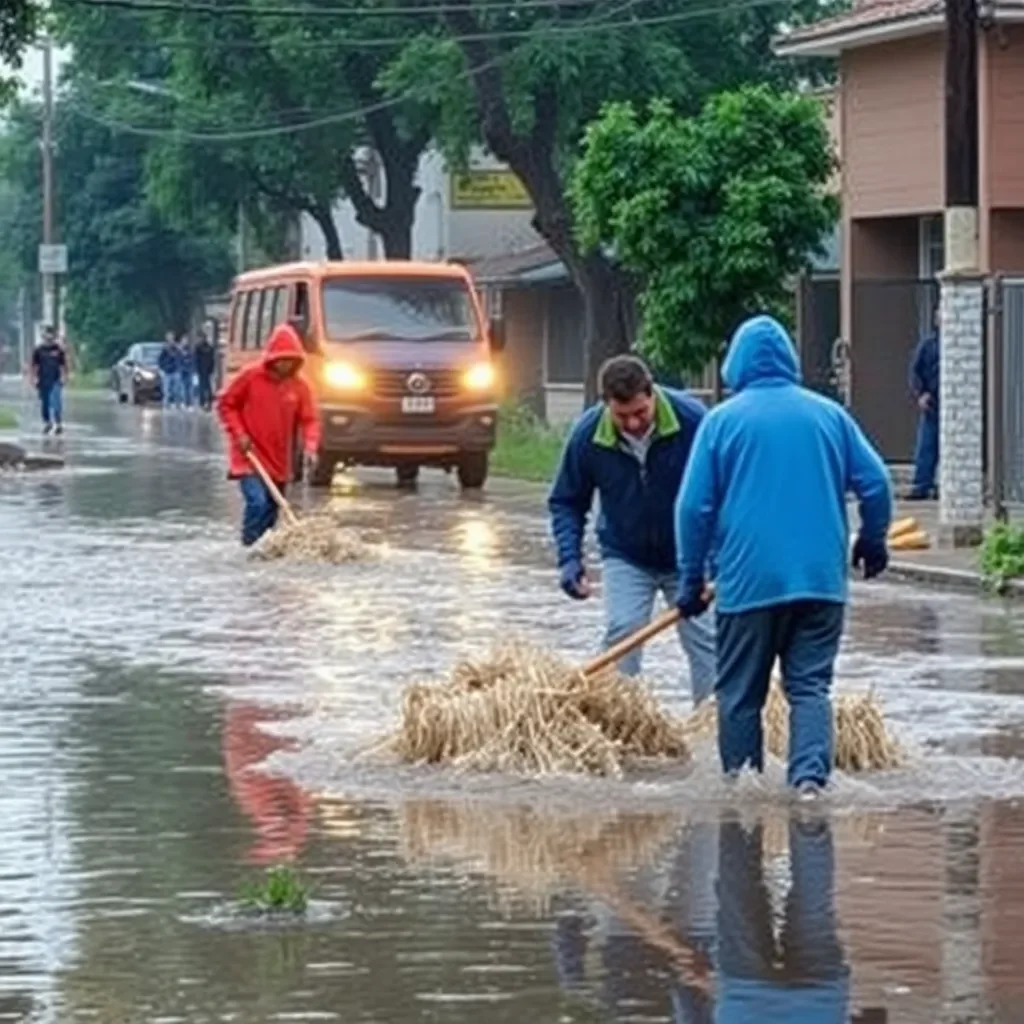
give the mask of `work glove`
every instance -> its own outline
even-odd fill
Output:
[[[313,477],[319,464],[319,460],[318,455],[314,452],[306,452],[303,456],[303,473],[304,479],[309,480]]]
[[[884,541],[871,541],[859,534],[853,547],[852,558],[852,564],[854,568],[862,571],[865,580],[877,577],[886,569],[889,559],[887,548]]]
[[[676,606],[684,619],[697,618],[706,611],[710,603],[707,593],[706,583],[702,578],[688,580],[681,580],[676,594]]]
[[[582,564],[578,559],[565,564],[561,569],[560,584],[562,590],[569,597],[575,600],[585,600],[589,595],[589,589],[586,584],[586,575]]]

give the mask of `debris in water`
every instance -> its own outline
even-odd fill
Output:
[[[834,732],[834,759],[836,769],[850,773],[900,768],[905,762],[904,752],[887,731],[882,708],[872,692],[857,695],[839,694],[832,697]],[[777,758],[786,759],[789,748],[789,704],[778,680],[772,680],[763,714],[764,739],[767,750]],[[717,704],[710,699],[684,722],[685,733],[690,740],[717,736]]]
[[[411,685],[404,693],[401,722],[396,732],[374,749],[391,752],[406,763],[446,764],[461,769],[540,775],[555,773],[587,773],[619,777],[630,760],[642,758],[689,759],[684,723],[664,711],[643,684],[611,670],[588,678],[577,667],[528,644],[510,642],[496,648],[486,659],[459,662],[445,681]]]
[[[326,516],[316,515],[303,518],[294,524],[283,522],[266,534],[252,549],[251,557],[258,560],[267,561],[285,558],[309,561],[320,561],[338,564],[367,560],[371,555],[371,549],[354,530],[340,529],[334,519]]]

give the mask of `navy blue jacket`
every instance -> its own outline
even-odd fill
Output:
[[[940,368],[939,336],[934,334],[922,339],[916,347],[910,366],[909,383],[915,398],[927,393],[932,399],[932,409],[936,409],[939,398]]]
[[[586,520],[596,491],[601,505],[597,531],[602,556],[620,558],[640,567],[663,572],[676,571],[674,507],[696,431],[706,411],[700,401],[685,393],[656,386],[655,433],[643,468],[633,454],[624,449],[607,408],[600,404],[586,411],[570,434],[548,502],[560,568],[581,560]]]
[[[160,353],[158,359],[158,368],[165,374],[170,374],[179,373],[182,367],[180,351],[177,347],[169,344],[165,344]]]

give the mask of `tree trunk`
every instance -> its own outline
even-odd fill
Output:
[[[583,372],[584,376],[585,402],[588,406],[597,400],[597,378],[600,367],[608,358],[630,351],[634,341],[633,304],[633,291],[631,283],[623,272],[598,252],[580,261],[572,277],[583,301],[585,331]]]
[[[329,207],[319,206],[309,210],[310,214],[318,224],[324,238],[326,258],[333,261],[340,261],[344,259],[341,238]]]

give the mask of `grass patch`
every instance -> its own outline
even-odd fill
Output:
[[[241,894],[242,902],[248,911],[259,914],[279,914],[286,913],[302,915],[308,907],[310,895],[310,888],[291,867],[283,866],[270,868],[261,880],[247,883],[243,888]]]
[[[496,475],[531,481],[549,482],[555,474],[567,433],[567,428],[556,429],[547,426],[527,407],[520,405],[507,405],[502,408],[499,418],[496,445],[491,456],[491,470]]]
[[[14,411],[4,406],[0,406],[0,429],[7,430],[15,429],[19,426],[19,421],[18,417]]]
[[[1007,523],[997,523],[986,532],[980,553],[980,569],[986,586],[998,594],[1006,590],[1010,581],[1024,576],[1024,529]]]
[[[94,392],[110,389],[111,371],[107,369],[95,369],[87,371],[73,373],[69,376],[66,386],[67,390],[81,392]]]

